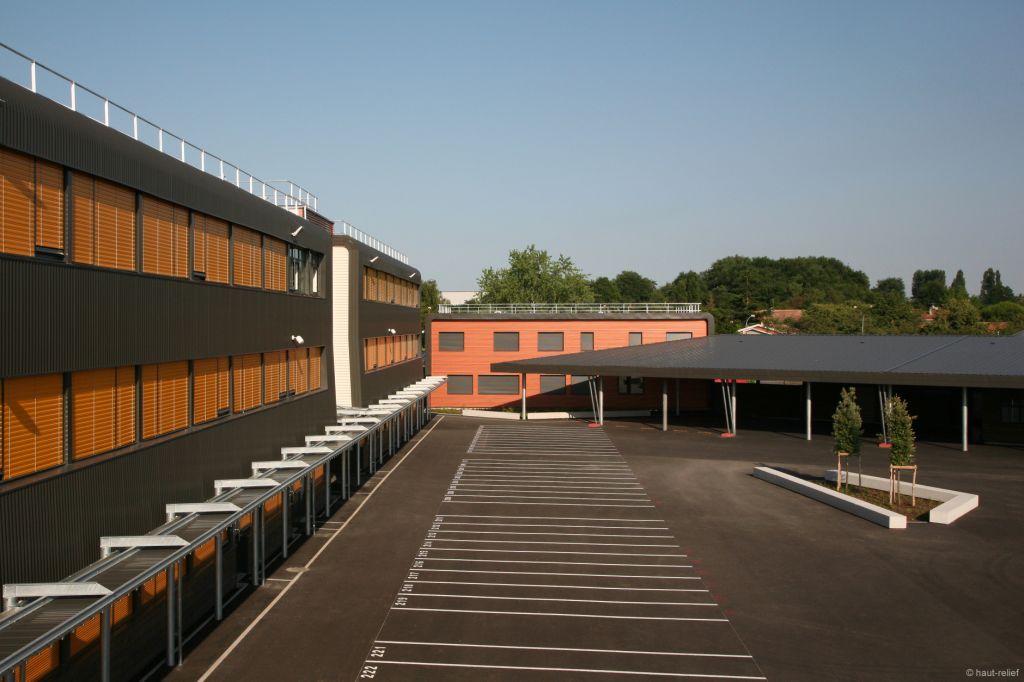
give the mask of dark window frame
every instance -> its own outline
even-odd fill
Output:
[[[518,331],[514,332],[506,331],[494,331],[492,341],[492,348],[494,352],[518,352],[520,349],[520,334]],[[510,343],[506,344],[499,344],[499,338],[507,340],[511,339],[514,336],[514,344]],[[507,345],[509,347],[499,347]]]
[[[537,332],[537,348],[538,352],[564,352],[564,332],[558,331],[560,332]],[[545,340],[553,340],[556,336],[558,339],[558,348],[546,347]]]
[[[440,331],[438,337],[438,352],[464,352],[465,348],[465,332],[446,331]],[[450,338],[459,337],[458,348],[446,347],[445,339]]]

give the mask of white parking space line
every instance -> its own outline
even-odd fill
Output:
[[[417,579],[409,582],[416,584],[435,584],[481,586],[540,588],[627,591],[647,591],[670,592],[703,593],[708,593],[710,590],[704,589],[639,587],[631,586],[622,587],[612,586],[599,586],[531,583],[505,583],[483,582],[451,581],[441,581]]]
[[[565,546],[581,545],[589,546],[643,547],[678,548],[678,544],[648,544],[626,543],[592,542],[573,541],[567,542],[520,540],[489,540],[454,538],[433,538],[432,542],[451,542],[474,543],[535,544]]]
[[[746,659],[753,658],[748,654],[701,653],[689,652],[677,652],[609,649],[560,647],[525,646],[445,642],[429,642],[378,640],[375,644],[396,645],[425,646],[518,650],[552,651],[586,653],[607,653],[637,655],[667,656],[730,658]]]
[[[538,535],[577,536],[600,537],[644,538],[671,539],[675,537],[671,535],[649,535],[615,534],[548,532],[498,531],[458,530],[439,530],[431,532],[441,533],[482,534],[521,535]]]
[[[609,522],[659,523],[666,523],[661,519],[639,519],[617,518],[572,517],[532,516],[481,515],[455,514],[437,514],[436,517],[455,518],[493,518],[518,519],[570,520],[598,521]]]
[[[524,601],[557,602],[605,604],[645,605],[695,607],[717,606],[717,604],[708,602],[675,602],[641,601],[602,600],[541,597],[477,595],[443,594],[407,592],[402,594],[410,598],[453,598],[499,600]]]
[[[694,568],[688,564],[647,564],[625,563],[608,563],[586,562],[527,560],[505,560],[455,557],[419,557],[418,560],[459,561],[494,563],[518,563],[568,565],[620,566],[654,567],[661,568]],[[685,555],[652,555],[656,556],[665,556],[673,558],[685,558]],[[620,556],[653,556],[647,555],[624,554]],[[488,551],[486,550],[466,550],[470,551]],[[529,552],[533,553],[545,553],[543,552]]]
[[[666,616],[646,616],[566,613],[545,612],[507,611],[431,608],[421,607],[395,606],[392,611],[418,611],[444,613],[459,613],[497,615],[515,615],[549,617],[562,617],[633,620],[677,621],[696,622],[718,622],[729,623],[726,618],[709,618]]]
[[[651,676],[682,678],[749,680],[765,680],[765,676],[745,676],[689,673],[637,671],[612,669],[600,669],[557,667],[500,665],[404,661],[380,659],[367,659],[364,663],[373,665],[382,664],[478,669],[576,673]]]
[[[607,529],[646,530],[670,530],[666,527],[647,527],[625,526],[602,526],[575,524],[505,524],[491,523],[469,522],[442,522],[436,525],[461,525],[504,527],[540,527],[563,528],[584,528]]]
[[[489,504],[512,505],[535,506],[564,506],[587,507],[599,507],[610,508],[614,507],[623,508],[655,508],[655,505],[592,504],[578,503],[556,503],[534,502],[502,502],[490,501],[468,500],[450,500],[446,499],[444,503],[471,504]]]
[[[699,576],[664,576],[629,574],[585,573],[563,572],[513,571],[480,570],[466,569],[429,568],[414,568],[412,572],[434,572],[507,575],[533,575],[556,576],[589,577],[616,578],[671,580],[699,580]],[[626,564],[588,564],[582,565],[613,566],[644,567],[646,565]],[[668,566],[672,568],[693,568],[690,566]],[[531,563],[553,563],[551,562],[527,562]],[[653,565],[659,567],[663,566]]]

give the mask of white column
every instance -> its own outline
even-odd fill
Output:
[[[812,439],[812,389],[811,382],[805,382],[806,394],[806,440],[809,441]]]
[[[526,390],[526,375],[525,373],[521,375],[521,420],[527,420]]]
[[[731,386],[731,401],[732,423],[732,430],[733,434],[737,434],[737,397],[736,393],[737,389],[737,385],[734,379]]]
[[[604,422],[604,400],[603,381],[603,377],[598,376],[598,396],[599,418],[598,423],[603,426]]]
[[[968,449],[968,392],[966,387],[962,387],[961,401],[962,435],[962,451],[967,453]]]
[[[668,384],[667,379],[663,379],[662,394],[662,431],[667,433],[668,427]]]

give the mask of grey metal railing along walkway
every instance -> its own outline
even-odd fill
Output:
[[[402,252],[375,238],[345,221],[335,223],[334,230],[334,234],[348,236],[369,246],[402,263],[407,265],[410,259]]]
[[[215,480],[215,495],[207,501],[172,504],[166,506],[167,522],[147,535],[103,537],[100,541],[100,560],[58,583],[3,585],[4,612],[0,613],[0,681],[26,680],[26,663],[36,655],[69,639],[71,632],[99,615],[100,629],[98,663],[88,676],[111,680],[112,621],[115,605],[129,597],[134,605],[143,586],[162,577],[166,582],[166,639],[153,656],[163,649],[167,666],[181,664],[186,620],[193,622],[212,610],[214,620],[223,619],[225,566],[223,552],[226,542],[236,542],[243,528],[249,532],[247,585],[237,588],[235,595],[265,582],[267,559],[266,504],[280,495],[281,558],[287,557],[297,519],[289,522],[293,489],[300,482],[304,537],[312,536],[321,505],[324,519],[330,516],[332,504],[350,498],[354,485],[362,484],[363,460],[371,474],[419,430],[431,418],[427,403],[430,394],[445,382],[447,377],[427,377],[366,408],[337,408],[337,424],[326,427],[324,433],[305,436],[305,445],[281,448],[281,460],[254,461],[250,478]],[[194,614],[183,610],[182,596],[186,559],[214,542],[215,587],[212,605],[204,602]],[[333,499],[331,469],[340,462],[342,469]],[[60,647],[60,666],[74,666],[75,660],[64,660],[70,648]],[[318,499],[315,481],[323,479],[323,500]]]
[[[701,303],[682,303],[660,302],[658,303],[523,303],[489,304],[470,303],[464,304],[440,304],[437,311],[441,314],[568,314],[591,313],[607,314],[624,313],[700,313]]]

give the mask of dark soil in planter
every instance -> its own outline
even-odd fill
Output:
[[[890,505],[888,490],[880,490],[852,485],[841,486],[839,492],[897,513],[907,516],[909,520],[928,521],[928,512],[942,503],[938,501],[916,497],[916,506],[911,506],[911,496],[907,493],[894,498],[894,504]],[[835,491],[835,481],[826,481],[824,478],[805,477],[810,481]],[[856,474],[851,474],[850,479],[856,481]]]

